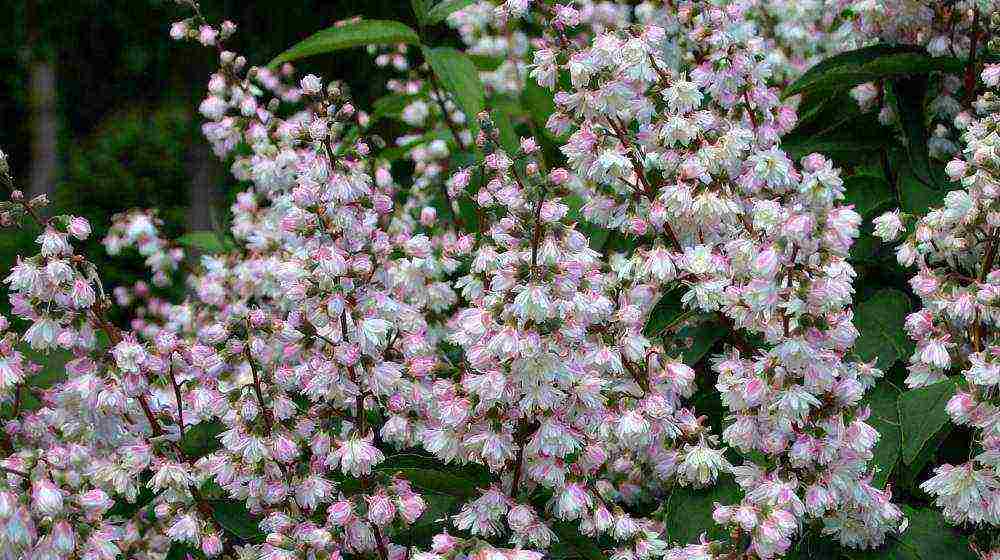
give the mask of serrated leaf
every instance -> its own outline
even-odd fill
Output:
[[[476,3],[479,0],[443,0],[431,8],[428,12],[424,21],[424,25],[432,25],[443,21],[452,13]]]
[[[866,551],[845,550],[846,556],[852,560],[975,560],[977,556],[971,552],[968,539],[948,524],[938,510],[930,508],[915,508],[905,504],[900,507],[908,520],[908,528],[900,535],[890,534],[885,545],[877,549]]]
[[[603,552],[594,542],[592,538],[581,535],[574,525],[567,522],[558,521],[552,524],[552,529],[559,539],[552,547],[548,556],[555,559],[607,560],[607,556]]]
[[[895,204],[895,197],[892,187],[883,177],[869,174],[859,174],[844,178],[845,198],[846,202],[855,206],[855,211],[867,220],[879,210]]]
[[[176,241],[180,246],[197,249],[203,252],[212,254],[224,252],[226,248],[224,240],[214,232],[210,231],[195,231],[180,236]]]
[[[260,542],[263,538],[263,534],[259,528],[257,519],[251,515],[243,502],[234,500],[217,500],[212,502],[212,515],[222,528],[232,535],[246,542]]]
[[[842,53],[826,59],[812,67],[783,92],[786,97],[810,91],[823,90],[846,89],[862,83],[912,74],[925,74],[936,71],[951,72],[959,72],[964,66],[963,61],[950,57],[932,57],[923,49],[914,46],[879,44]]]
[[[675,488],[667,499],[664,515],[667,536],[666,540],[671,543],[695,543],[703,532],[707,532],[710,539],[724,537],[727,533],[725,527],[716,524],[712,516],[716,502],[726,505],[737,503],[740,498],[740,489],[735,483],[727,479],[722,479],[714,486],[705,489]]]
[[[809,120],[800,121],[796,127],[781,139],[782,147],[792,159],[799,159],[816,151],[832,158],[840,164],[850,164],[857,166],[866,163],[886,150],[891,149],[899,145],[893,129],[881,124],[874,112],[862,113],[855,102],[847,93],[842,92],[831,97],[830,101],[822,105]],[[816,95],[830,95],[824,93]]]
[[[898,400],[901,394],[900,390],[886,380],[882,380],[879,384],[872,388],[866,396],[865,404],[870,407],[871,415],[868,422],[879,434],[879,439],[873,451],[874,456],[871,464],[876,470],[872,483],[877,488],[884,488],[887,481],[899,462],[902,446],[902,435],[898,404]]]
[[[283,63],[321,54],[333,52],[344,49],[369,45],[418,44],[420,40],[418,34],[410,27],[400,22],[387,20],[358,20],[334,26],[318,32],[288,49],[274,58],[268,65],[273,68]]]
[[[192,426],[186,426],[184,436],[180,441],[179,446],[188,458],[201,458],[221,448],[221,444],[217,438],[226,428],[220,421],[203,422]]]
[[[485,108],[485,89],[479,78],[478,71],[470,58],[462,52],[450,47],[439,47],[433,48],[423,47],[423,53],[426,60],[446,91],[451,94],[456,103],[466,116],[468,126],[474,130],[478,129],[475,124],[478,115]]]
[[[929,386],[906,391],[899,397],[899,407],[902,430],[902,457],[905,464],[912,464],[927,442],[950,420],[944,405],[956,393],[957,386],[954,381],[949,379]]]
[[[905,293],[895,289],[883,289],[864,302],[857,305],[855,323],[860,333],[855,345],[855,352],[864,361],[877,360],[877,366],[885,371],[898,360],[906,356],[911,344],[903,328],[904,321],[911,308],[910,302]]]

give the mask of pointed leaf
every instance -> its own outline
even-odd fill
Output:
[[[891,185],[883,177],[869,174],[857,174],[844,179],[846,203],[854,204],[856,212],[866,219],[871,217],[881,209],[895,205],[895,197]]]
[[[908,528],[901,534],[895,535],[891,534],[884,545],[877,549],[865,551],[845,550],[846,556],[852,560],[974,560],[978,557],[971,552],[969,539],[949,525],[938,510],[930,508],[916,508],[902,504],[901,508],[908,521]]]
[[[906,391],[900,396],[899,407],[902,430],[902,458],[907,465],[914,463],[923,448],[949,421],[945,406],[957,389],[956,383],[949,379],[929,386]]]
[[[217,421],[204,422],[191,426],[186,426],[184,436],[178,444],[187,457],[194,458],[201,458],[221,448],[221,444],[217,438],[226,428],[221,422]]]
[[[222,528],[232,535],[244,541],[253,542],[261,542],[264,536],[258,526],[258,520],[251,515],[243,502],[234,500],[217,500],[212,503],[212,515]]]
[[[553,546],[548,556],[555,559],[606,560],[608,558],[595,543],[593,539],[580,534],[576,527],[572,523],[557,521],[551,526],[559,540]]]
[[[788,97],[800,93],[817,90],[846,89],[862,83],[873,81],[883,78],[893,78],[910,74],[924,74],[936,71],[949,72],[959,72],[964,66],[963,61],[950,57],[932,57],[923,49],[914,46],[880,44],[850,51],[833,56],[813,66],[785,91],[784,96]]]
[[[664,511],[664,519],[666,526],[668,543],[695,543],[703,532],[707,532],[710,538],[720,538],[727,534],[725,527],[716,524],[712,516],[716,502],[726,505],[737,503],[740,498],[740,488],[731,480],[721,480],[714,486],[702,489],[684,488],[675,488],[668,497]]]
[[[470,58],[462,52],[450,47],[440,47],[432,48],[424,47],[423,52],[426,60],[446,91],[452,95],[456,103],[465,114],[468,126],[475,129],[475,123],[478,115],[485,108],[485,89],[479,78],[478,71]]]
[[[444,21],[451,13],[465,8],[477,2],[479,0],[443,0],[431,8],[428,12],[424,22],[425,25],[432,25]]]
[[[860,358],[866,362],[877,358],[877,367],[886,370],[898,360],[905,357],[909,352],[911,344],[903,328],[904,321],[912,306],[905,293],[895,289],[885,289],[876,293],[872,297],[858,305],[855,317],[855,323],[860,333],[855,345],[855,351]]]
[[[876,470],[872,483],[876,488],[884,488],[887,481],[899,462],[902,447],[900,418],[898,406],[898,399],[901,394],[900,390],[886,380],[882,380],[879,384],[872,388],[866,396],[866,404],[870,407],[871,415],[868,422],[879,433],[879,438],[874,450],[872,465]]]
[[[929,134],[927,129],[924,112],[924,100],[926,96],[928,83],[927,76],[923,75],[917,75],[893,80],[893,87],[899,116],[907,146],[908,159],[913,173],[920,182],[930,187],[937,187],[931,168],[928,149]]]
[[[180,236],[176,241],[179,245],[190,248],[194,248],[206,253],[219,253],[224,252],[226,248],[224,240],[214,232],[210,231],[195,231]]]
[[[683,290],[673,290],[662,295],[657,303],[652,310],[644,328],[644,334],[648,337],[653,337],[657,336],[666,328],[676,321],[684,312],[683,306],[680,298],[683,294]]]
[[[349,48],[373,45],[419,44],[419,37],[413,29],[400,22],[385,20],[357,20],[339,24],[318,32],[281,53],[270,62],[269,66],[273,68],[283,63]]]

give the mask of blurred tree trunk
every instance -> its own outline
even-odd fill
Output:
[[[198,141],[191,147],[191,180],[189,184],[189,196],[190,206],[188,216],[189,231],[210,230],[215,229],[214,219],[215,199],[216,160],[210,148],[202,141]]]
[[[51,198],[54,193],[59,163],[58,148],[57,79],[55,57],[49,55],[48,50],[42,43],[41,26],[36,1],[28,0],[26,13],[28,30],[28,94],[31,155],[29,192],[30,196],[45,194]]]

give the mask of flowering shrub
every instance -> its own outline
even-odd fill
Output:
[[[0,486],[0,552],[3,558],[111,560],[115,558],[380,559],[544,558],[711,560],[841,557],[1000,558],[1000,405],[996,321],[1000,135],[991,2],[787,2],[778,0],[644,3],[413,0],[418,30],[397,22],[356,19],[335,24],[258,67],[225,47],[237,26],[204,21],[197,8],[169,34],[214,49],[220,63],[201,105],[205,134],[240,186],[228,230],[166,238],[155,210],[137,209],[113,217],[103,244],[111,255],[135,250],[145,258],[153,285],[105,287],[94,264],[74,246],[91,235],[90,223],[74,215],[45,217],[45,199],[24,200],[4,162],[0,175],[12,193],[0,215],[4,226],[38,229],[38,253],[21,258],[7,275],[13,318],[0,318],[0,399],[5,403]],[[294,74],[291,61],[359,46],[400,73],[366,112],[341,82]],[[427,27],[455,28],[466,49],[426,45]],[[45,354],[68,357],[55,385],[37,386]],[[911,282],[888,264],[874,236],[893,242],[899,264],[918,268]],[[181,284],[185,299],[168,302],[154,289]],[[114,306],[135,310],[126,326],[110,320]]]

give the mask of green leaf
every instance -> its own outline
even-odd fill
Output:
[[[432,7],[428,12],[424,22],[425,25],[432,25],[443,21],[452,13],[476,3],[479,0],[443,0]]]
[[[393,474],[397,473],[410,482],[412,486],[423,491],[437,494],[454,496],[460,498],[469,498],[477,495],[477,486],[476,481],[442,469],[403,467],[404,468],[383,468],[379,470]]]
[[[175,241],[180,245],[189,248],[194,248],[206,253],[220,253],[225,251],[226,249],[224,240],[214,232],[210,231],[194,231],[181,236]]]
[[[257,520],[251,515],[243,502],[234,500],[217,500],[212,502],[212,515],[222,528],[232,535],[244,541],[253,542],[258,542],[262,540],[264,535],[259,529]]]
[[[517,153],[520,145],[519,140],[514,128],[510,106],[505,104],[500,103],[495,105],[491,111],[493,121],[499,132],[500,145],[508,154],[513,155]]]
[[[419,547],[428,547],[432,541],[433,537],[441,531],[449,516],[455,509],[458,500],[453,497],[434,494],[423,494],[422,497],[427,506],[423,514],[408,529],[407,542],[412,539],[412,545]]]
[[[602,551],[594,542],[592,538],[581,535],[574,524],[558,521],[552,524],[552,529],[559,539],[552,547],[548,556],[552,558],[561,559],[607,560],[607,556]]]
[[[545,126],[549,118],[555,111],[555,105],[552,92],[545,89],[540,86],[532,79],[528,79],[521,93],[521,104],[527,110],[531,117],[538,127],[546,131]]]
[[[154,493],[147,485],[149,475],[143,475],[140,480],[138,496],[134,502],[128,502],[123,496],[116,499],[113,505],[108,511],[106,515],[109,517],[119,517],[125,519],[131,519],[141,510],[153,502],[153,501],[161,492]]]
[[[931,208],[941,206],[947,189],[936,189],[918,179],[910,165],[905,163],[897,167],[897,182],[901,208],[904,212],[917,216],[924,216]]]
[[[952,422],[946,422],[943,427],[930,437],[910,464],[901,463],[895,481],[898,486],[909,489],[916,496],[924,493],[918,486],[927,478],[921,476],[925,467],[937,457],[939,448],[947,441],[955,426]]]
[[[710,539],[721,538],[727,534],[725,527],[716,524],[712,516],[715,502],[727,505],[737,503],[740,498],[740,488],[733,482],[726,479],[720,481],[714,486],[705,489],[677,488],[672,491],[663,510],[668,542],[685,544],[697,541],[702,532],[707,532]]]
[[[884,488],[887,481],[899,462],[902,446],[902,435],[898,403],[901,391],[885,379],[878,384],[866,395],[865,403],[870,407],[871,415],[868,422],[879,434],[879,438],[874,450],[874,457],[871,464],[877,469],[872,484],[877,488]]]
[[[191,426],[186,426],[184,436],[179,443],[179,445],[184,454],[192,458],[201,458],[221,448],[221,444],[217,438],[226,428],[221,422],[215,420],[208,422],[204,422]]]
[[[924,115],[924,100],[926,96],[928,84],[927,75],[917,75],[895,80],[893,84],[897,107],[906,143],[907,153],[912,171],[917,180],[929,187],[936,187],[935,180],[931,171],[928,149],[928,140],[929,136]]]
[[[418,21],[421,25],[425,25],[428,13],[435,0],[410,0],[411,7]]]
[[[949,417],[944,407],[957,390],[956,382],[949,379],[929,386],[910,390],[903,393],[899,400],[899,408],[902,430],[902,457],[905,464],[912,464],[926,444],[948,423]]]
[[[201,550],[179,542],[173,542],[164,560],[200,560],[205,558],[205,557]]]
[[[419,44],[420,40],[418,34],[410,27],[400,22],[385,20],[358,20],[337,25],[318,32],[288,49],[273,59],[268,65],[272,68],[284,63],[320,54],[324,54],[344,49],[370,45]]]
[[[807,100],[828,98],[814,105],[807,119],[800,120],[796,127],[781,140],[782,147],[792,159],[798,159],[814,152],[821,153],[834,159],[839,164],[852,164],[856,166],[867,163],[885,150],[899,145],[893,128],[882,125],[874,112],[863,113],[851,97],[843,92],[832,95],[826,92],[807,95]]]
[[[911,308],[910,302],[905,293],[895,289],[885,289],[876,293],[870,298],[856,307],[855,323],[860,333],[855,345],[855,352],[865,362],[877,358],[877,366],[885,371],[898,360],[906,356],[911,344],[903,328],[904,321]]]
[[[386,117],[395,119],[399,119],[404,109],[415,100],[415,96],[400,94],[390,94],[380,98],[373,103],[373,111],[371,117],[371,122],[373,123],[378,120]]]
[[[485,108],[485,89],[479,78],[478,71],[470,58],[462,52],[450,47],[439,47],[433,48],[423,47],[423,55],[447,92],[452,95],[456,103],[466,116],[468,126],[475,131],[479,128],[475,125],[478,114]]]
[[[872,216],[878,211],[895,203],[895,196],[891,185],[883,177],[869,174],[857,174],[846,178],[844,182],[846,202],[854,204],[856,212],[866,219]]]
[[[676,321],[684,312],[683,306],[680,298],[683,294],[683,290],[676,289],[663,294],[651,312],[644,329],[645,336],[650,337],[658,336],[664,329]]]
[[[682,359],[688,366],[694,366],[710,351],[713,346],[727,334],[727,330],[713,321],[706,321],[699,325],[684,327],[677,334],[675,338],[690,343],[682,352]]]
[[[822,90],[846,89],[859,84],[885,78],[893,78],[911,74],[925,74],[937,71],[954,73],[962,70],[964,65],[963,61],[950,57],[931,57],[925,50],[914,46],[879,44],[842,53],[829,58],[813,66],[784,92],[785,97],[811,91]]]
[[[494,56],[475,54],[469,54],[469,58],[471,59],[478,70],[483,71],[496,71],[506,60],[505,58]]]
[[[903,504],[901,508],[908,521],[908,528],[900,535],[890,535],[885,545],[878,549],[866,551],[846,551],[848,557],[853,560],[974,560],[978,557],[972,553],[968,539],[951,526],[937,510],[932,508],[916,508]]]

